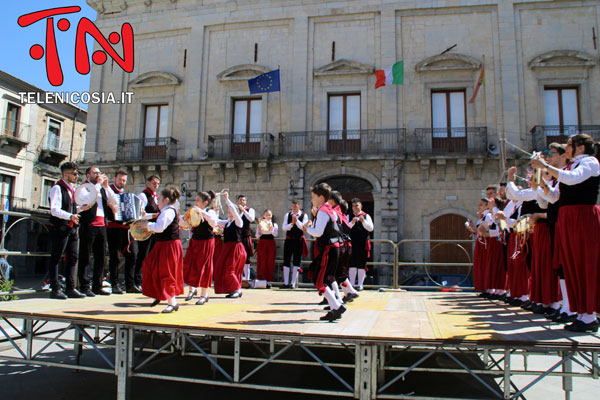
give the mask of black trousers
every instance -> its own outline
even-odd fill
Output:
[[[349,268],[365,269],[367,261],[367,252],[365,249],[366,242],[352,242],[351,256],[349,259]]]
[[[345,243],[339,247],[339,255],[338,264],[335,275],[335,280],[340,284],[345,281],[348,277],[348,266],[350,261],[353,256],[353,249],[351,243],[347,242],[343,242]]]
[[[124,271],[126,288],[131,288],[135,285],[134,275],[136,260],[136,241],[132,241],[130,245],[129,242],[128,229],[120,228],[108,228],[107,231],[109,254],[109,273],[111,285],[119,284],[118,270],[119,264],[119,256],[121,252],[125,259],[125,266]]]
[[[134,281],[137,286],[141,287],[142,283],[142,265],[144,260],[149,253],[152,249],[156,241],[154,234],[148,240],[136,242],[138,248],[135,264]]]
[[[245,236],[243,237],[242,238],[242,244],[243,244],[246,251],[246,257],[245,264],[250,264],[251,250],[253,250],[252,244],[252,240],[251,236]]]
[[[303,242],[301,238],[286,238],[284,245],[284,253],[283,266],[291,267],[294,266],[300,266],[303,249]],[[290,264],[291,260],[294,263]]]
[[[106,250],[106,229],[104,226],[100,227],[96,226],[81,226],[79,230],[80,241],[79,246],[79,261],[78,276],[80,289],[84,291],[91,287],[94,290],[100,290],[102,287],[102,275],[104,270]],[[91,283],[87,275],[87,268],[90,262],[90,255],[93,250],[94,262]]]
[[[70,290],[75,288],[75,272],[78,259],[79,245],[79,238],[76,226],[71,228],[65,225],[62,225],[57,227],[53,226],[50,229],[50,236],[52,249],[51,258],[49,269],[49,276],[52,290],[60,290],[60,285],[58,279],[58,273],[59,265],[62,255],[66,255],[65,271],[66,289]]]
[[[319,275],[322,275],[323,279],[322,284],[331,288],[334,281],[336,281],[336,273],[338,268],[340,255],[340,247],[333,247],[332,245],[327,253],[327,263],[325,267],[321,266],[324,250],[320,251],[318,256],[314,259],[309,268],[312,272],[312,280],[316,287],[319,288]],[[322,271],[324,267],[325,271]]]

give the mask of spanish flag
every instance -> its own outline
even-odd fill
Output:
[[[481,86],[485,84],[485,58],[483,58],[481,69],[476,82],[475,81],[475,86],[473,94],[471,98],[468,102],[469,103],[473,103],[476,97]]]

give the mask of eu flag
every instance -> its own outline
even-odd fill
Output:
[[[280,70],[278,69],[260,75],[252,79],[248,80],[249,89],[251,94],[263,93],[280,91]]]

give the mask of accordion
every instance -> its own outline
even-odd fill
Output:
[[[142,218],[142,212],[141,201],[135,194],[131,193],[124,193],[119,195],[118,194],[119,199],[118,210],[115,216],[115,221],[125,223],[140,219]]]

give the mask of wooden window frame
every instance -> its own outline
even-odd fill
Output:
[[[433,95],[436,94],[442,93],[446,94],[446,111],[447,129],[452,129],[451,121],[450,102],[450,93],[463,93],[464,107],[464,118],[465,124],[464,129],[467,130],[467,108],[466,93],[466,89],[462,89],[435,89],[431,90],[430,98],[431,118],[431,126],[432,130],[434,129],[433,124]]]
[[[468,149],[468,130],[467,109],[466,88],[462,88],[460,89],[432,89],[430,95],[431,125],[431,143],[433,151],[440,150],[443,152],[466,152]],[[434,132],[435,129],[442,129],[440,128],[434,128],[433,123],[434,116],[433,103],[433,94],[445,94],[446,100],[446,137],[435,137]],[[463,97],[464,121],[464,127],[453,127],[451,121],[451,115],[450,96],[454,93],[462,93]],[[453,133],[454,128],[464,129],[464,136],[454,136]]]
[[[240,98],[233,98],[232,101],[231,124],[231,152],[238,155],[249,154],[260,154],[261,148],[261,139],[254,140],[250,137],[251,117],[251,102],[256,101],[262,102],[262,98],[262,97],[244,97]],[[243,141],[236,141],[236,137],[242,136],[240,134],[235,134],[235,122],[236,108],[238,103],[241,104],[245,102],[246,104],[246,119],[245,136]],[[261,113],[262,111],[262,103],[261,104]]]
[[[144,106],[144,118],[143,135],[143,139],[146,139],[146,128],[147,112],[149,108],[156,107],[158,108],[157,119],[156,132],[156,136],[157,140],[160,136],[160,118],[161,108],[164,107],[169,107],[169,106],[168,102],[164,104],[148,104]],[[166,132],[164,137],[167,137],[168,132]]]
[[[576,100],[577,118],[578,126],[582,125],[581,124],[580,102],[579,95],[579,86],[545,86],[543,91],[557,91],[558,108],[559,118],[559,126],[561,127],[560,132],[563,132],[564,123],[564,119],[562,97],[562,90],[575,90],[576,94]]]
[[[6,124],[4,128],[4,134],[11,135],[18,137],[19,125],[20,125],[21,111],[22,107],[11,102],[7,102]],[[15,127],[16,131],[14,132],[10,132],[10,125],[12,110],[16,110],[17,114],[16,123]]]

